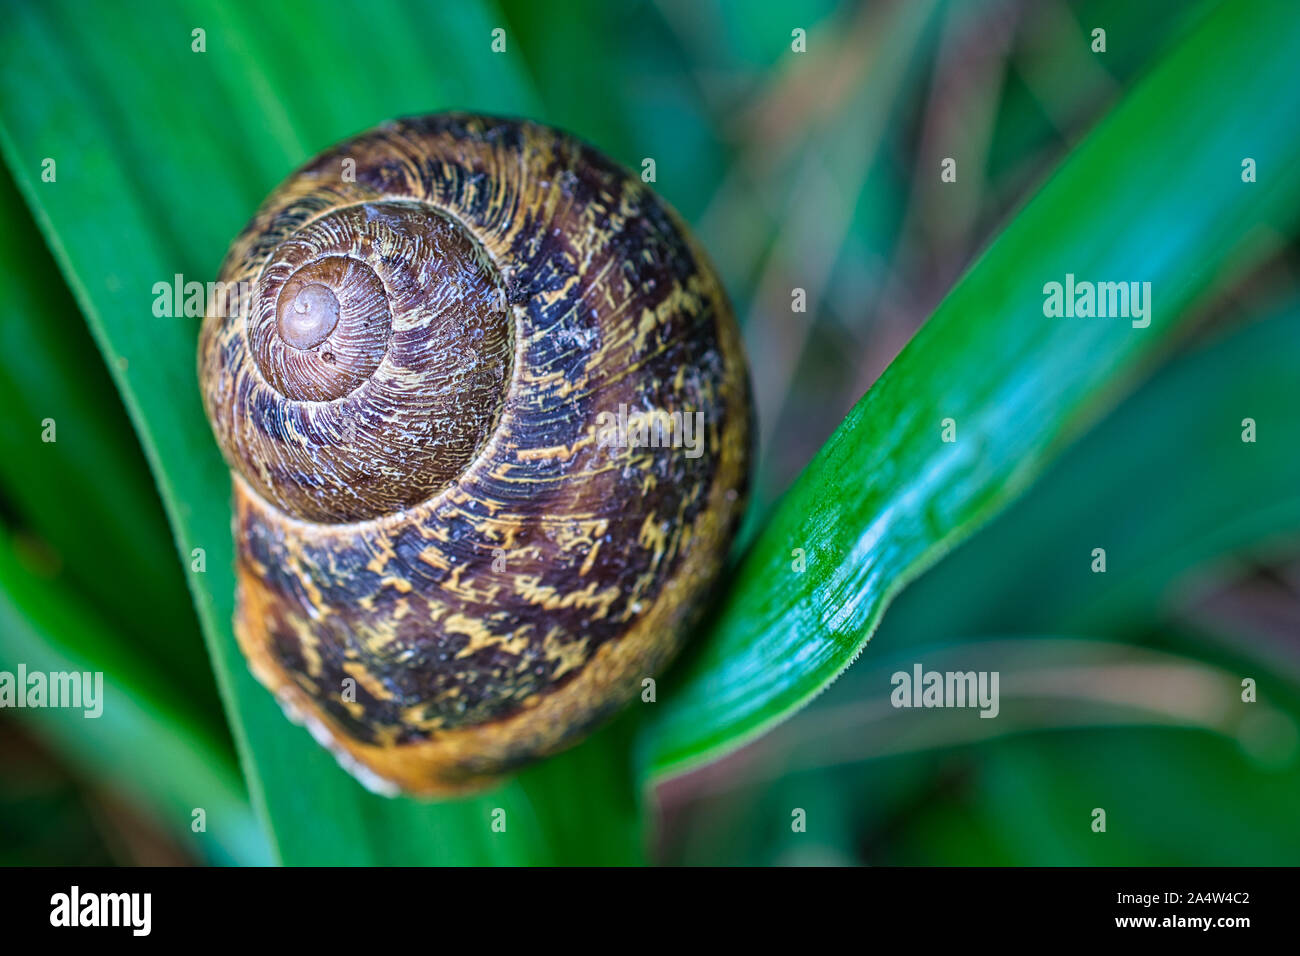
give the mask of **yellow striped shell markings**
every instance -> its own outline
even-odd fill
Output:
[[[481,789],[521,766],[572,745],[662,674],[719,574],[745,499],[751,437],[748,376],[732,311],[716,275],[675,214],[640,181],[590,147],[548,126],[476,115],[441,114],[392,122],[342,143],[308,162],[271,194],[230,248],[218,279],[252,290],[243,308],[209,306],[199,344],[199,373],[207,414],[232,473],[237,564],[236,636],[254,674],[361,781],[379,792],[445,796]]]

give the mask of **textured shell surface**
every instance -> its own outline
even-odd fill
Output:
[[[717,578],[745,501],[751,432],[748,378],[735,321],[718,278],[675,214],[637,178],[571,136],[538,124],[467,114],[441,114],[395,121],[351,139],[309,161],[272,193],[234,242],[220,270],[221,283],[248,283],[252,296],[242,309],[209,305],[199,342],[199,371],[206,409],[233,476],[237,575],[236,637],[255,675],[364,783],[381,792],[439,796],[480,789],[525,764],[573,744],[664,670]],[[630,424],[619,441],[602,440],[611,419]],[[694,451],[683,440],[692,421],[702,424]]]

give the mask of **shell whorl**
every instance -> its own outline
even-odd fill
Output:
[[[642,183],[582,143],[544,126],[479,116],[446,114],[393,122],[342,144],[309,162],[271,195],[230,249],[220,281],[250,283],[253,295],[245,316],[208,312],[200,342],[200,374],[209,416],[235,479],[239,595],[235,632],[254,672],[362,778],[374,787],[437,795],[482,786],[502,773],[577,740],[668,660],[722,563],[744,500],[750,439],[748,382],[735,324],[720,284],[675,217]],[[621,410],[645,419],[700,412],[702,448],[609,446],[596,440],[599,415]]]
[[[427,202],[390,196],[377,201],[339,205],[301,223],[284,211],[272,233],[294,225],[262,263],[246,259],[232,281],[249,283],[252,290],[241,362],[230,369],[232,402],[215,419],[239,472],[260,495],[295,517],[316,522],[350,522],[396,512],[432,496],[457,476],[484,442],[501,408],[512,362],[512,328],[498,271],[461,225]]]

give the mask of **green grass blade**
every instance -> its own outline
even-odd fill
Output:
[[[1199,23],[1077,149],[953,290],[919,334],[849,415],[780,505],[741,566],[691,661],[663,686],[661,713],[645,739],[650,773],[673,773],[734,748],[801,707],[846,668],[867,642],[887,604],[909,581],[1022,492],[1059,448],[1100,412],[1174,336],[1191,303],[1240,263],[1257,234],[1291,230],[1299,203],[1300,88],[1292,75],[1300,52],[1300,23],[1284,3],[1225,4]],[[1088,281],[1151,281],[1153,310],[1149,328],[1134,328],[1123,319],[1045,318],[1043,286],[1069,274]],[[1258,162],[1260,182],[1241,182],[1242,158]],[[941,442],[941,421],[955,420],[957,442]],[[792,549],[805,550],[807,572],[792,571]]]
[[[8,536],[0,536],[0,668],[13,673],[20,662],[30,672],[103,672],[102,714],[88,719],[84,710],[49,707],[14,711],[55,747],[93,775],[110,781],[150,809],[160,828],[191,844],[200,855],[215,862],[261,865],[270,861],[268,846],[250,806],[236,765],[223,737],[195,720],[186,700],[128,641],[109,631],[75,596],[29,567]],[[204,810],[205,830],[193,830],[195,808]]]
[[[41,237],[7,175],[0,171],[0,261],[26,265],[0,271],[0,301],[6,303],[10,316],[0,324],[0,353],[8,357],[0,369],[0,523],[48,551],[48,564],[57,568],[62,585],[78,594],[119,633],[133,632],[134,646],[168,670],[195,712],[219,732],[223,722],[215,686],[182,572],[175,562],[158,563],[156,556],[170,547],[171,535],[146,465],[108,375],[53,261],[43,253]],[[149,627],[140,627],[140,597],[134,590],[142,580],[150,581]]]
[[[1157,725],[1206,730],[1231,738],[1253,722],[1292,719],[1271,700],[1253,708],[1241,705],[1240,671],[1190,656],[1117,642],[1047,634],[1028,634],[1017,637],[928,642],[876,656],[852,676],[858,694],[844,694],[839,686],[794,720],[782,725],[753,746],[738,777],[744,783],[843,764],[960,746],[971,746],[1005,736],[1065,729]],[[996,701],[970,699],[965,707],[918,709],[893,706],[894,674],[911,674],[919,661],[926,671],[998,673]],[[995,714],[996,719],[973,719],[981,709]],[[739,781],[721,778],[731,786]]]
[[[1294,413],[1300,364],[1300,302],[1292,301],[1278,313],[1245,326],[1170,364],[1110,417],[1071,448],[1026,495],[902,594],[877,636],[892,645],[985,634],[1058,630],[1115,637],[1139,633],[1164,612],[1172,588],[1188,573],[1231,554],[1250,553],[1300,533],[1300,421]],[[1106,548],[1107,573],[1091,572],[1091,550]],[[1257,421],[1256,442],[1243,442],[1241,421],[1249,416]]]
[[[315,4],[146,3],[123,10],[59,2],[16,7],[0,37],[0,147],[105,356],[153,470],[186,567],[193,547],[206,549],[207,573],[190,575],[190,584],[252,797],[284,863],[633,862],[641,857],[627,748],[617,729],[482,798],[443,805],[384,800],[364,792],[304,731],[288,724],[271,698],[249,675],[230,632],[234,589],[228,478],[200,406],[194,368],[198,319],[153,317],[153,285],[178,273],[203,282],[213,278],[227,244],[275,184],[319,148],[399,114],[463,107],[535,115],[536,102],[518,60],[489,50],[497,15],[484,3],[429,9],[413,4],[371,3],[347,17],[321,17]],[[610,769],[590,788],[574,770],[592,762]],[[42,158],[57,158],[58,181],[41,182]],[[191,30],[205,28],[207,53],[191,52]],[[507,832],[493,832],[491,813],[506,810]],[[575,812],[591,820],[587,827],[572,824]]]

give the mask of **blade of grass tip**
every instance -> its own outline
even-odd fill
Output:
[[[1291,231],[1300,205],[1300,129],[1291,120],[1300,110],[1293,68],[1300,55],[1300,24],[1283,3],[1224,5],[1202,21],[1091,134],[976,263],[872,390],[861,400],[789,493],[738,570],[686,666],[679,669],[645,741],[647,768],[654,776],[677,772],[739,746],[803,706],[852,662],[874,630],[884,609],[901,588],[1018,495],[1062,446],[1107,407],[1175,336],[1188,309],[1253,231]],[[1050,314],[1049,283],[1066,283],[1068,275],[1089,282],[1150,282],[1146,318],[1064,318]],[[1244,155],[1266,171],[1257,182],[1242,182]]]
[[[1125,631],[1138,641],[1152,628],[1164,641],[1176,634],[1179,652],[1202,658],[1205,645],[1156,622],[1171,576],[1159,571],[1172,555],[1180,568],[1196,562],[1207,529],[1224,528],[1223,514],[1234,531],[1253,526],[1257,536],[1300,530],[1300,509],[1292,506],[1288,522],[1277,507],[1300,496],[1300,461],[1289,451],[1300,444],[1300,421],[1292,422],[1283,411],[1294,400],[1294,369],[1300,366],[1300,303],[1291,302],[1279,312],[1178,357],[1060,459],[1027,494],[900,595],[872,641],[884,651],[939,671],[956,670],[936,660],[935,635],[959,640],[997,633],[1087,633],[1111,638]],[[668,805],[717,789],[745,786],[803,765],[817,737],[829,754],[884,755],[912,742],[896,732],[852,724],[852,714],[870,712],[890,694],[889,667],[858,665],[797,716],[728,760],[673,780],[660,793]],[[1101,540],[1142,585],[1143,599],[1131,593],[1120,616],[1088,614],[1086,627],[1068,625],[1105,585],[1080,557]],[[1240,626],[1209,642],[1243,655],[1296,684],[1296,655],[1281,655],[1286,642],[1250,632],[1244,640]],[[1242,444],[1235,428],[1214,425],[1225,409],[1248,405],[1268,424],[1268,443]],[[1184,459],[1203,463],[1180,480],[1180,494],[1133,498],[1132,488],[1158,488]],[[998,655],[984,654],[1003,675],[1012,662]],[[1132,538],[1146,550],[1137,556],[1122,542]],[[1235,543],[1249,547],[1262,539],[1246,536]],[[1007,582],[1007,567],[1016,568],[1015,583]],[[1122,459],[1113,455],[1114,448],[1130,450]],[[1260,520],[1237,521],[1252,511]],[[941,653],[958,653],[960,644]]]

